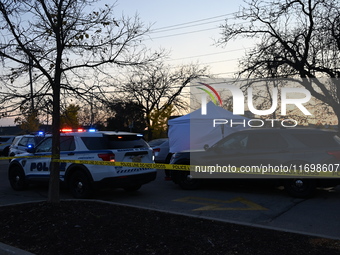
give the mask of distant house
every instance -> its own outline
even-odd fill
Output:
[[[5,127],[1,126],[0,129],[0,135],[18,135],[23,134],[23,130],[21,129],[19,125],[15,125],[17,126],[3,126]]]
[[[20,125],[15,125],[17,126],[0,126],[0,135],[20,135],[25,134],[25,131],[20,128]],[[46,132],[44,133],[51,132],[51,125],[41,125],[40,128],[40,130]]]

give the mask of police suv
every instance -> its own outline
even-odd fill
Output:
[[[106,162],[124,162],[153,163],[153,154],[152,150],[140,134],[124,132],[102,131],[97,131],[93,132],[72,132],[60,134],[60,180],[66,184],[75,198],[85,198],[89,196],[94,189],[104,187],[119,188],[123,188],[128,191],[134,191],[139,189],[143,185],[156,179],[156,169],[145,168],[141,167],[131,167],[115,166],[103,163]],[[52,137],[47,137],[34,148],[28,150],[28,153],[21,154],[22,158],[13,158],[9,165],[8,175],[11,187],[15,190],[23,190],[31,183],[39,181],[48,181],[50,174],[51,152],[52,152]],[[81,160],[102,161],[101,165],[90,164]],[[78,160],[71,162],[62,162],[62,160]]]

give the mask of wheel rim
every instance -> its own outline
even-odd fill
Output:
[[[294,180],[291,186],[294,190],[298,191],[302,191],[305,190],[306,186],[306,185],[303,180],[299,179],[295,179],[297,180]]]
[[[78,170],[70,175],[69,184],[69,189],[74,197],[82,199],[83,198],[87,198],[90,194],[92,190],[91,186],[91,182],[84,172]]]
[[[15,169],[11,172],[10,181],[13,187],[17,188],[21,188],[23,179],[17,169]]]
[[[298,179],[299,180],[295,180],[294,184],[296,187],[300,187],[299,188],[304,186],[304,182],[302,180]]]
[[[14,178],[16,183],[18,183],[20,180],[20,176],[16,175],[15,178]]]
[[[185,185],[194,185],[198,182],[197,181],[196,179],[193,179],[192,175],[188,174],[189,173],[184,173],[184,176],[182,176],[182,183]]]
[[[15,187],[19,187],[19,184],[21,180],[20,176],[17,174],[16,174],[12,176],[12,182]]]
[[[84,187],[83,187],[84,185],[82,181],[78,180],[76,182],[75,180],[74,190],[76,193],[81,194],[84,192]]]
[[[188,180],[186,181],[191,181],[193,179],[192,175],[188,174],[186,178]]]

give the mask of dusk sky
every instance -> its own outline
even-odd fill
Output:
[[[220,0],[206,1],[202,0],[192,1],[182,1],[178,0],[170,1],[154,1],[148,0],[144,1],[132,0],[117,1],[117,15],[123,12],[126,16],[133,16],[136,12],[145,24],[153,24],[152,28],[156,31],[150,35],[151,39],[149,43],[150,47],[157,49],[157,48],[162,47],[171,51],[171,60],[168,61],[170,65],[184,64],[197,61],[203,65],[207,65],[211,66],[211,73],[217,74],[221,77],[231,77],[237,69],[237,59],[243,56],[246,48],[251,46],[251,42],[247,41],[239,41],[228,44],[227,47],[217,47],[214,42],[220,38],[221,29],[218,27],[224,23],[225,18],[232,19],[232,13],[236,12],[240,9],[240,5],[244,5],[243,1],[232,1]]]
[[[237,59],[241,58],[244,54],[246,49],[251,46],[251,42],[247,41],[239,41],[230,43],[227,47],[219,47],[214,44],[220,37],[221,30],[219,26],[224,23],[225,18],[231,19],[233,13],[238,11],[244,1],[237,1],[215,0],[209,1],[201,0],[191,1],[175,0],[171,1],[137,0],[121,0],[116,2],[115,14],[118,18],[123,14],[128,17],[132,17],[137,13],[144,25],[152,25],[152,32],[149,39],[145,42],[147,46],[155,50],[163,48],[171,52],[170,57],[166,63],[173,66],[194,63],[198,63],[204,66],[209,66],[210,73],[222,78],[225,77],[232,77],[237,68]],[[0,126],[14,125],[13,119],[0,119]],[[109,0],[98,2],[103,5],[106,3],[111,4],[113,2]]]

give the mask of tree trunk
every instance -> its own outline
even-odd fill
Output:
[[[53,94],[53,108],[52,137],[52,159],[50,167],[50,175],[48,195],[48,202],[53,203],[60,203],[60,186],[59,188],[60,180],[60,171],[59,167],[60,163],[53,161],[60,159],[60,89],[58,85],[54,83]]]
[[[52,126],[52,154],[50,170],[50,176],[49,185],[48,198],[47,202],[52,203],[60,203],[60,169],[59,167],[60,163],[55,161],[60,159],[60,87],[62,70],[61,67],[62,60],[61,55],[62,57],[62,51],[60,45],[58,48],[58,52],[56,60],[56,66],[54,80],[52,83],[53,95],[53,110],[52,119],[53,119]]]

